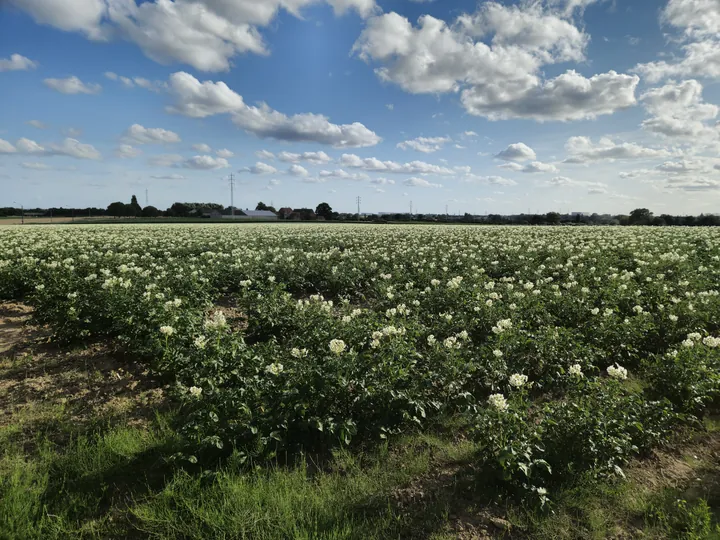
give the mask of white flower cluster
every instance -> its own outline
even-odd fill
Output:
[[[528,379],[526,375],[516,373],[509,376],[509,384],[516,388],[521,388],[527,383]]]
[[[308,356],[309,352],[306,348],[301,349],[299,348],[292,348],[291,351],[291,356],[298,359],[303,358]]]
[[[496,334],[500,334],[513,327],[513,322],[509,319],[501,319],[496,325],[492,327],[492,332]]]
[[[221,311],[216,311],[211,318],[206,319],[204,322],[204,328],[209,331],[217,330],[221,330],[227,327],[227,320],[225,314]]]
[[[332,353],[338,355],[342,354],[346,350],[346,345],[344,341],[339,339],[332,339],[329,344],[329,348]]]
[[[496,393],[489,396],[488,399],[488,404],[493,408],[497,410],[503,412],[508,410],[509,406],[506,399],[503,394]]]
[[[568,370],[568,373],[573,376],[581,378],[584,377],[581,366],[580,364],[575,364],[571,366],[570,366]]]
[[[627,369],[617,364],[607,367],[607,374],[611,377],[619,380],[623,380],[627,379],[627,373],[628,375]]]

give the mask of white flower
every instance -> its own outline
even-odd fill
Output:
[[[203,349],[206,347],[208,340],[205,336],[201,335],[197,337],[196,337],[194,341],[194,345],[199,349]]]
[[[596,307],[591,310],[591,314],[594,315],[598,315],[600,311],[600,309]]]
[[[434,335],[430,334],[427,338],[428,345],[432,346],[436,344],[437,341]]]
[[[304,348],[302,349],[297,348],[293,348],[291,351],[291,355],[295,358],[299,358],[306,357],[308,354],[308,350]]]
[[[216,311],[211,318],[204,321],[204,326],[206,330],[218,330],[227,327],[227,321],[225,316],[222,311]]]
[[[376,339],[372,339],[370,343],[371,348],[375,349],[379,347],[380,345],[380,341]]]
[[[352,320],[352,316],[348,315],[342,317],[342,322],[345,323],[350,323]]]
[[[161,326],[159,330],[161,334],[162,334],[168,337],[174,334],[175,330],[172,326]]]
[[[687,339],[682,342],[682,346],[688,348],[692,348],[694,345],[694,341],[691,339]]]
[[[499,358],[503,357],[503,353],[501,350],[497,349],[496,349],[494,350],[493,351],[493,355],[497,358]]]
[[[584,376],[581,368],[580,364],[575,364],[569,367],[568,373],[573,376],[576,376],[581,378]]]
[[[528,379],[526,375],[516,373],[509,377],[509,384],[515,388],[519,388],[523,386],[527,383]]]
[[[633,307],[633,311],[638,314],[643,313],[643,309],[641,306],[637,305]]]
[[[607,372],[610,377],[620,380],[624,380],[627,379],[627,369],[617,364],[608,367]]]
[[[335,354],[338,355],[342,354],[346,350],[346,345],[344,341],[338,339],[334,339],[330,341],[329,346],[330,351]]]
[[[276,376],[283,372],[284,368],[284,366],[280,363],[274,363],[267,366],[266,366],[265,370],[266,372]]]
[[[431,285],[435,287],[439,285],[440,285],[440,281],[437,279],[432,279],[431,281]]]
[[[193,386],[189,388],[189,392],[193,397],[198,398],[201,396],[202,392],[202,388],[194,386]]]
[[[493,394],[489,396],[488,400],[488,404],[492,407],[499,411],[503,411],[503,412],[507,410],[509,406],[503,394],[496,393],[498,394]]]
[[[687,338],[692,340],[695,341],[699,341],[702,339],[702,335],[699,333],[695,332],[693,333],[689,333],[687,336]]]
[[[703,339],[703,343],[707,346],[713,348],[717,348],[720,344],[720,338],[716,338],[711,336],[708,336]]]
[[[678,320],[678,316],[673,314],[670,314],[668,317],[671,322],[677,322]]]

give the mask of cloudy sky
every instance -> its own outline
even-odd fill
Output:
[[[314,206],[325,200],[337,211],[354,211],[356,196],[362,197],[362,211],[400,211],[443,212],[499,213],[565,211],[625,212],[642,205],[658,213],[720,212],[720,0],[522,0],[518,1],[416,0],[4,0],[0,12],[0,206],[102,206],[137,194],[142,205],[147,188],[150,203],[164,209],[175,201],[229,202],[228,175],[236,177],[236,206],[253,207],[260,200],[280,206]]]

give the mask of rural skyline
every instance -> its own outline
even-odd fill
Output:
[[[362,197],[362,212],[405,212],[411,203],[420,213],[498,213],[587,211],[616,214],[647,206],[659,214],[716,213],[720,202],[720,124],[718,120],[720,97],[720,3],[716,0],[671,0],[664,2],[617,0],[559,0],[504,2],[364,0],[156,0],[136,4],[135,0],[8,0],[0,10],[0,183],[4,196],[0,206],[103,206],[132,192],[160,209],[182,200],[230,201],[228,175],[236,175],[235,204],[245,209],[260,200],[303,207],[326,201],[338,212],[354,212],[356,195]]]

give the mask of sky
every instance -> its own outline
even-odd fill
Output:
[[[135,196],[163,210],[176,201],[230,203],[230,174],[235,180],[235,206],[252,209],[260,201],[279,207],[312,207],[326,201],[338,212],[356,211],[359,196],[362,212],[468,213],[625,212],[645,206],[657,214],[720,213],[720,0],[529,0],[507,1],[430,0],[6,0],[0,4],[0,206],[51,207],[100,207]]]

